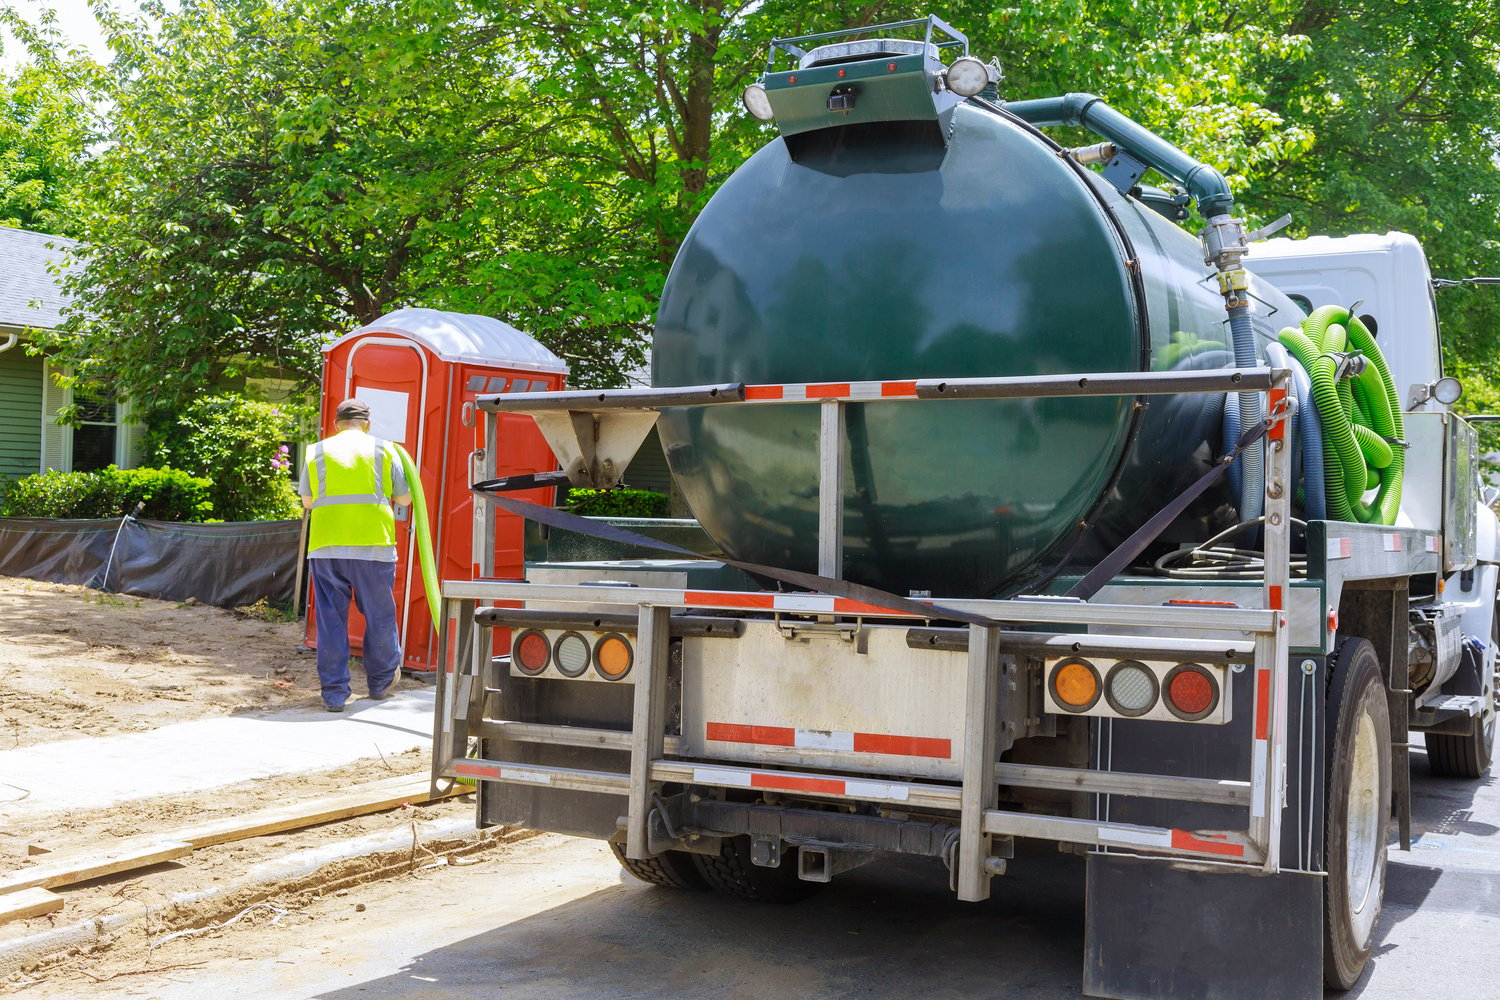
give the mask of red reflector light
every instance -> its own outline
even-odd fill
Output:
[[[797,77],[794,75],[788,77],[788,83],[794,85],[797,81]]]
[[[846,76],[846,70],[841,69],[837,71],[837,75],[840,79]]]
[[[888,71],[892,72],[896,71],[897,67],[896,63],[893,62],[888,64]]]
[[[1206,717],[1216,707],[1219,700],[1218,683],[1208,670],[1196,664],[1180,664],[1168,674],[1166,685],[1167,705],[1174,715],[1186,721],[1193,721]]]
[[[543,634],[534,630],[527,630],[517,637],[513,649],[513,659],[517,666],[526,674],[538,674],[547,668],[550,657],[551,644]]]

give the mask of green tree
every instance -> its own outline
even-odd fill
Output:
[[[556,118],[504,64],[513,54],[462,20],[433,17],[422,5],[302,0],[187,0],[150,35],[139,27],[113,21],[111,43],[116,53],[100,98],[110,103],[108,142],[86,193],[89,203],[77,264],[66,281],[73,300],[64,330],[39,342],[77,368],[80,378],[127,394],[148,412],[171,412],[223,374],[253,374],[272,366],[316,380],[323,340],[404,304],[438,305],[427,293],[436,278],[463,266],[464,233],[506,226],[506,204],[525,199],[509,180],[545,153],[535,143]]]
[[[184,410],[170,427],[150,435],[145,443],[146,464],[174,468],[209,481],[214,517],[223,520],[252,520],[298,518],[302,508],[294,487],[290,444],[299,438],[299,414],[285,407],[230,394],[198,398]]]
[[[32,66],[23,67],[8,77],[0,76],[0,224],[69,237],[78,233],[78,208],[73,202],[76,187],[85,175],[89,159],[88,148],[93,138],[89,111],[69,91],[53,86],[52,75]]]

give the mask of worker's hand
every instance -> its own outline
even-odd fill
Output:
[[[403,506],[410,506],[412,502],[412,496],[409,492],[398,497],[394,498],[394,503]]]
[[[313,508],[314,504],[314,499],[311,497],[301,496],[302,505],[305,510],[309,510]]]

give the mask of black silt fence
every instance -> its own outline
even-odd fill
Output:
[[[86,586],[131,595],[178,601],[194,598],[203,603],[223,607],[243,606],[265,598],[273,603],[290,604],[294,596],[301,524],[300,520],[231,522],[208,524],[164,522],[129,517],[111,520],[19,518],[0,518],[0,575]]]

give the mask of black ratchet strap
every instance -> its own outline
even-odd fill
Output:
[[[1142,553],[1186,508],[1227,471],[1230,464],[1244,451],[1264,438],[1275,422],[1285,418],[1285,413],[1277,413],[1247,429],[1240,437],[1234,449],[1221,458],[1219,462],[1138,529],[1084,576],[1068,591],[1066,596],[1088,601],[1114,577],[1137,559]]]
[[[474,496],[506,511],[559,529],[618,543],[643,547],[696,559],[712,559],[749,573],[770,578],[800,588],[930,620],[951,620],[976,625],[999,627],[1002,623],[990,618],[939,605],[919,602],[867,586],[808,573],[740,561],[720,556],[712,557],[643,535],[554,508],[534,504],[494,492],[506,480],[489,480],[473,484],[471,491]]]

